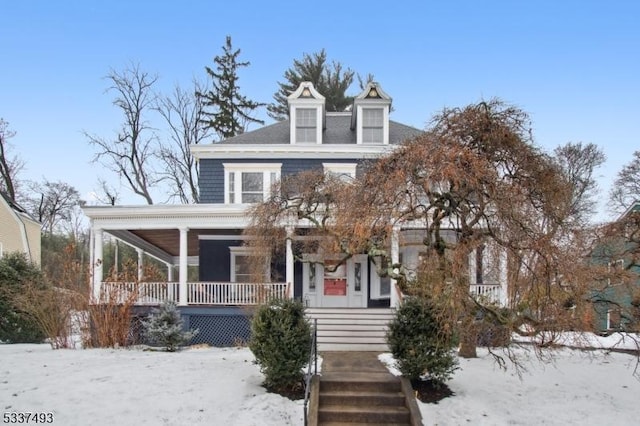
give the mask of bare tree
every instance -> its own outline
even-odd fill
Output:
[[[51,235],[59,226],[71,224],[75,208],[81,204],[79,193],[75,188],[68,184],[60,181],[52,182],[45,179],[42,183],[31,182],[29,186],[31,195],[27,203],[28,208],[30,212],[42,225],[44,231]]]
[[[573,188],[572,201],[569,205],[570,211],[568,216],[580,224],[586,224],[595,210],[596,202],[595,198],[598,191],[598,185],[594,173],[605,161],[606,157],[602,150],[595,144],[568,143],[555,149],[554,154],[561,170]]]
[[[18,187],[18,174],[24,166],[24,162],[17,156],[10,157],[10,148],[8,140],[14,136],[15,136],[15,132],[9,130],[9,124],[0,117],[0,190],[6,193],[11,200],[16,200]]]
[[[124,180],[134,193],[144,198],[148,204],[153,204],[151,188],[161,180],[152,166],[156,155],[156,148],[157,140],[154,130],[147,121],[147,115],[154,106],[155,98],[153,87],[159,77],[141,70],[138,65],[132,65],[121,72],[113,70],[106,77],[110,82],[109,91],[115,92],[116,96],[113,103],[122,112],[124,119],[120,130],[115,139],[106,139],[91,135],[85,132],[90,144],[96,147],[98,151],[94,157],[93,162],[99,162],[117,174],[119,178]]]
[[[203,124],[200,119],[203,112],[203,98],[195,93],[203,93],[207,91],[200,83],[194,80],[194,90],[186,91],[177,85],[171,95],[159,97],[155,108],[163,118],[168,129],[168,140],[161,144],[159,155],[164,165],[163,177],[170,182],[171,188],[170,196],[177,198],[184,204],[199,202],[197,162],[191,153],[190,146],[199,144],[211,135],[210,129]]]
[[[635,201],[640,200],[640,150],[634,152],[631,159],[619,172],[614,182],[613,187],[610,192],[611,210],[616,213],[621,214],[632,205]]]
[[[247,232],[255,238],[250,243],[268,258],[282,248],[284,239],[282,227],[287,224],[302,223],[312,228],[309,234],[319,237],[296,241],[298,251],[339,257],[344,262],[354,255],[364,253],[376,261],[379,275],[396,278],[403,293],[427,297],[437,302],[448,326],[456,328],[462,343],[461,355],[474,356],[479,327],[478,317],[511,331],[522,332],[521,326],[526,322],[528,331],[583,327],[582,316],[574,314],[584,308],[587,280],[582,279],[585,272],[575,260],[586,255],[586,249],[576,227],[569,224],[576,190],[553,158],[533,145],[528,114],[497,99],[460,108],[446,109],[435,117],[427,133],[405,143],[390,154],[370,164],[362,175],[349,184],[317,171],[284,179],[272,197],[252,210],[253,225]],[[470,257],[486,254],[486,273],[506,272],[509,284],[509,311],[502,311],[490,301],[470,294]],[[397,263],[390,250],[392,237],[399,227],[409,227],[421,235],[421,262],[415,265]]]

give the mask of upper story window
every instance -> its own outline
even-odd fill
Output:
[[[325,97],[316,91],[311,82],[301,82],[298,88],[287,98],[290,114],[290,144],[322,144],[322,132],[324,125],[324,115]]]
[[[225,204],[237,204],[256,203],[263,202],[270,194],[271,187],[280,177],[281,164],[243,164],[232,163],[228,164],[224,164],[225,176]]]
[[[384,114],[382,108],[362,108],[362,143],[381,144],[384,142]]]
[[[325,174],[330,174],[336,176],[341,179],[345,181],[351,181],[356,178],[356,173],[357,163],[323,163],[323,169]]]
[[[317,109],[313,108],[297,108],[296,113],[296,143],[317,143]]]
[[[376,82],[369,82],[361,94],[354,98],[354,102],[351,121],[351,129],[356,131],[356,144],[376,144],[385,145],[389,143],[389,113],[391,105],[391,99]]]

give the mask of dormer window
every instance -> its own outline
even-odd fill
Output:
[[[362,143],[367,144],[367,143],[374,144],[382,144],[384,141],[384,112],[382,108],[362,108]]]
[[[317,110],[313,108],[296,108],[296,143],[317,143]]]
[[[291,94],[288,98],[290,122],[290,144],[321,144],[324,119],[324,115],[325,97],[316,91],[311,82],[302,82],[296,91]]]
[[[357,144],[380,144],[385,145],[389,143],[389,112],[391,103],[391,99],[381,88],[376,82],[370,82],[360,95],[356,96],[354,100],[354,106],[352,112],[351,129],[356,131],[356,140]]]

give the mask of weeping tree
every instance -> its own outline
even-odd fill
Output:
[[[576,191],[567,166],[534,145],[528,114],[497,99],[458,108],[446,109],[435,116],[425,134],[401,145],[390,154],[367,164],[358,178],[349,183],[316,170],[284,178],[268,200],[252,210],[251,243],[259,254],[270,257],[283,248],[284,226],[298,224],[309,228],[309,235],[318,237],[299,239],[296,253],[322,253],[327,257],[339,257],[343,263],[356,254],[366,254],[375,261],[379,275],[394,278],[405,294],[427,297],[437,305],[440,318],[461,338],[461,355],[474,356],[480,317],[513,331],[533,333],[551,329],[582,328],[588,268],[576,260],[584,257],[588,251],[584,229],[577,226],[574,207],[585,192]],[[509,281],[509,293],[505,298],[510,310],[499,309],[493,302],[470,294],[470,257],[484,253],[485,274]],[[420,262],[402,264],[391,253],[392,238],[403,238],[400,227],[413,230],[421,236]],[[588,166],[583,175],[590,176],[591,170]]]

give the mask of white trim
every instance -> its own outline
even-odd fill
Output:
[[[362,146],[384,146],[389,145],[389,107],[386,105],[380,105],[380,102],[375,100],[371,101],[363,100],[356,106],[357,121],[356,119],[356,144]],[[364,109],[382,109],[383,113],[382,124],[383,122],[383,140],[379,143],[363,143],[363,121]]]
[[[230,258],[230,282],[237,282],[236,271],[236,258],[241,256],[243,257],[247,257],[251,256],[252,249],[248,247],[244,246],[229,246]],[[270,277],[271,275],[270,266],[268,262],[265,266],[265,277]]]
[[[224,171],[224,198],[225,204],[242,204],[242,179],[241,177],[243,173],[263,173],[262,190],[263,201],[269,197],[272,184],[276,181],[280,179],[282,163],[223,163]],[[231,201],[229,187],[231,173],[234,173],[234,200]],[[273,173],[276,176],[272,179]]]
[[[297,144],[293,145],[289,144],[209,144],[207,145],[194,145],[190,147],[192,155],[198,160],[207,159],[333,159],[375,158],[388,153],[395,149],[398,145],[364,144]]]
[[[334,173],[338,175],[347,175],[353,178],[356,178],[356,173],[357,163],[322,163],[323,167],[324,173]]]

